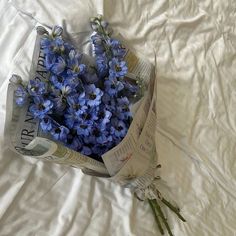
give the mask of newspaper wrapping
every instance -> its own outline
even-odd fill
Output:
[[[131,50],[127,50],[126,59],[129,69],[128,77],[135,80],[139,79],[143,82],[144,86],[149,84],[148,88],[141,99],[132,106],[133,120],[127,134],[121,143],[103,155],[102,154],[103,163],[81,154],[68,148],[61,144],[51,140],[40,131],[38,119],[33,118],[28,109],[29,103],[20,108],[15,104],[14,95],[17,85],[22,80],[19,76],[13,75],[8,86],[7,101],[7,107],[5,129],[6,144],[14,151],[22,155],[60,164],[81,168],[84,173],[100,177],[105,177],[122,185],[133,189],[142,198],[147,195],[143,189],[149,189],[156,176],[157,156],[155,150],[155,139],[154,134],[156,123],[155,96],[154,90],[155,86],[154,67],[151,63],[144,60],[134,54]],[[44,55],[40,43],[42,36],[47,33],[46,29],[42,27],[38,27],[35,45],[29,79],[46,80],[49,75],[44,66]],[[83,60],[89,60],[86,56]]]

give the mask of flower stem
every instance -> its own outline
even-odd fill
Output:
[[[153,204],[155,207],[155,208],[159,214],[161,219],[162,219],[163,222],[170,236],[174,236],[173,235],[170,228],[166,218],[165,217],[161,209],[161,208],[158,203],[157,200],[151,200]]]
[[[155,220],[159,229],[161,234],[164,235],[164,230],[163,229],[157,213],[154,205],[152,202],[152,200],[148,199],[148,202],[151,207],[155,217]]]
[[[186,222],[186,221],[183,217],[179,212],[180,212],[179,208],[173,206],[170,202],[163,198],[160,200],[170,209],[184,222]]]

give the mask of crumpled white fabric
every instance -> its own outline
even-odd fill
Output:
[[[49,26],[53,24],[63,24],[79,47],[88,51],[87,40],[90,33],[88,22],[89,17],[101,13],[133,48],[141,52],[153,62],[156,53],[157,71],[157,93],[158,131],[156,135],[156,146],[162,167],[160,172],[161,178],[159,189],[164,196],[178,204],[188,223],[183,223],[167,210],[165,212],[168,216],[173,233],[177,236],[205,236],[222,235],[231,236],[236,234],[235,220],[236,216],[236,163],[235,159],[236,145],[236,114],[235,110],[236,98],[235,94],[236,88],[235,76],[236,72],[236,35],[235,31],[236,13],[236,2],[232,0],[198,1],[169,0],[153,1],[149,0],[127,1],[104,0],[96,1],[83,1],[71,0],[57,1],[1,0],[0,5],[0,125],[0,136],[2,140],[5,112],[5,101],[8,79],[13,72],[27,78],[35,36],[34,28],[37,23]],[[159,235],[150,207],[132,197],[131,192],[103,179],[83,175],[80,170],[36,161],[32,159],[24,159],[7,150],[5,146],[1,146],[0,160],[0,235],[28,236],[75,235],[95,236],[100,235],[127,235],[144,236]]]

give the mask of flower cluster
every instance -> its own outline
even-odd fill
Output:
[[[24,105],[26,100],[30,101],[29,110],[35,118],[39,118],[41,129],[48,134],[55,140],[60,142],[72,149],[97,159],[103,154],[119,143],[125,136],[132,120],[130,109],[130,99],[137,92],[138,86],[130,83],[125,79],[128,69],[124,58],[126,51],[118,40],[111,38],[108,23],[104,21],[101,17],[96,17],[91,20],[91,25],[94,30],[91,39],[94,49],[96,65],[93,66],[83,63],[83,54],[78,53],[74,46],[64,40],[62,36],[63,31],[61,27],[55,26],[50,34],[45,34],[41,42],[41,46],[45,56],[44,65],[49,74],[49,78],[44,80],[36,79],[29,81],[27,85],[20,84],[15,92],[16,102],[19,106]]]

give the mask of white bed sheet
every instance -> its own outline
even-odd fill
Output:
[[[236,157],[236,114],[235,110],[236,98],[236,34],[235,30],[236,14],[236,2],[232,0],[215,0],[199,1],[169,0],[153,1],[149,0],[131,1],[117,1],[113,0],[85,1],[70,0],[58,1],[0,0],[0,139],[3,140],[3,131],[5,112],[5,99],[8,80],[13,72],[27,79],[35,36],[35,25],[40,24],[48,26],[55,24],[63,24],[76,43],[88,52],[87,39],[91,32],[87,23],[90,16],[102,13],[116,31],[120,32],[129,44],[153,62],[156,54],[157,70],[157,90],[158,132],[156,136],[156,144],[162,169],[161,174],[163,180],[160,185],[162,192],[178,203],[188,223],[182,223],[166,210],[174,235],[179,236],[232,236],[236,235]],[[81,236],[145,236],[160,235],[156,226],[149,206],[135,199],[129,191],[105,180],[83,175],[80,170],[23,158],[13,153],[2,144],[0,158],[0,236]]]

